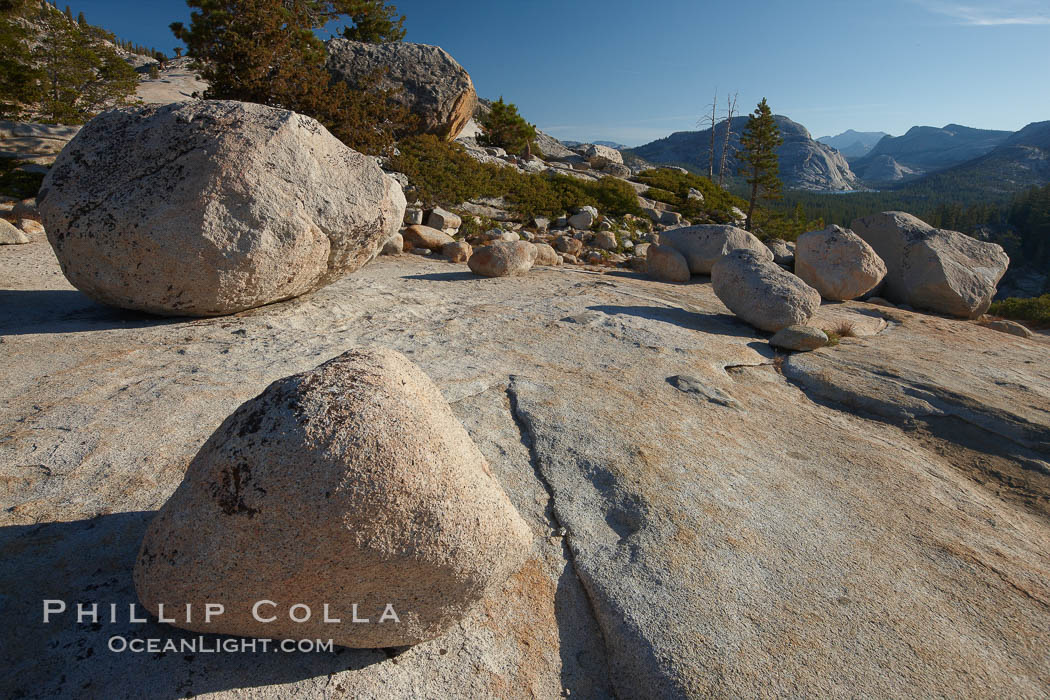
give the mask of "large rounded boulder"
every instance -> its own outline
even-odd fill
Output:
[[[935,228],[905,212],[893,211],[858,218],[852,222],[851,229],[867,242],[886,263],[887,273],[881,295],[894,302],[963,318],[978,318],[988,309],[996,292],[996,286],[1009,265],[1009,258],[1000,245],[976,240],[959,232]]]
[[[532,534],[503,491],[484,458],[433,383],[404,356],[392,350],[350,351],[309,371],[279,380],[232,413],[207,441],[187,469],[184,480],[148,526],[134,570],[134,584],[142,604],[153,614],[175,620],[174,625],[199,632],[284,639],[331,639],[340,646],[366,648],[405,646],[434,638],[450,629],[479,601],[490,596],[523,565],[531,549]],[[205,620],[205,603],[223,606],[223,612]]]
[[[749,232],[731,225],[697,225],[664,231],[660,235],[660,244],[673,248],[683,255],[686,259],[692,274],[710,275],[714,264],[722,257],[732,251],[742,249],[752,250],[761,258],[773,261],[773,253],[756,237]]]
[[[88,296],[106,304],[163,315],[210,316],[228,314],[301,295],[331,282],[371,260],[398,229],[406,206],[401,186],[382,172],[375,160],[349,149],[311,118],[290,111],[232,101],[194,101],[161,106],[127,108],[104,113],[85,125],[59,156],[42,185],[37,201],[48,238],[68,280]]]
[[[711,274],[712,287],[716,295],[732,312],[751,325],[761,330],[775,332],[787,327],[805,325],[820,306],[821,298],[819,293],[796,276],[784,270],[772,261],[749,250],[736,250],[725,255],[714,264]]]
[[[819,292],[824,299],[841,301],[859,298],[873,289],[883,280],[887,271],[886,265],[870,245],[852,231],[832,224],[823,230],[808,232],[799,236],[796,243],[794,272],[800,278]]]
[[[327,42],[328,59],[327,64],[328,71],[354,88],[362,87],[376,75],[381,75],[380,86],[394,91],[392,98],[404,105],[420,119],[421,130],[452,141],[457,137],[472,117],[477,105],[477,97],[470,75],[446,51],[436,46],[403,42],[375,44],[354,41],[341,38],[333,38]]]

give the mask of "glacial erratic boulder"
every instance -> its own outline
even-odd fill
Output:
[[[762,259],[773,261],[773,254],[759,239],[749,232],[734,226],[726,225],[698,225],[665,231],[660,234],[660,243],[675,249],[685,257],[692,274],[710,275],[714,264],[722,257],[733,250],[744,249],[752,250]]]
[[[609,165],[623,165],[623,161],[621,153],[616,149],[608,146],[597,144],[590,144],[583,153],[592,167],[598,169],[603,169]]]
[[[407,203],[400,185],[383,173],[374,159],[347,148],[314,119],[289,111],[234,101],[194,101],[161,106],[134,107],[105,112],[84,126],[57,159],[38,194],[38,206],[49,240],[68,280],[88,296],[111,305],[163,315],[211,316],[229,314],[298,296],[327,284],[369,262],[398,229]]]
[[[819,293],[796,276],[784,270],[769,259],[747,249],[732,251],[718,260],[712,267],[711,276],[713,291],[726,307],[744,321],[761,330],[775,332],[787,327],[805,325],[820,306],[821,298]]]
[[[423,225],[412,225],[405,228],[401,232],[405,242],[406,247],[424,248],[434,251],[439,251],[447,244],[454,242],[453,238],[442,231],[432,227]]]
[[[525,241],[508,242],[504,241],[499,241],[475,250],[468,261],[468,266],[472,272],[481,276],[496,277],[519,275],[527,274],[538,257],[538,250],[533,244]]]
[[[799,237],[796,244],[794,273],[801,279],[819,292],[824,299],[841,301],[859,298],[876,287],[886,275],[887,269],[884,262],[870,245],[854,232],[835,225],[830,225],[823,230],[806,232]]]
[[[534,265],[553,266],[558,266],[562,264],[562,258],[549,244],[543,243],[537,243],[533,244],[536,249],[537,253]]]
[[[765,245],[772,251],[774,262],[781,266],[792,267],[795,263],[795,243],[790,242],[779,238],[771,238],[764,241]]]
[[[347,352],[309,371],[278,380],[227,418],[196,455],[179,487],[148,526],[134,570],[134,583],[141,603],[156,616],[162,603],[177,626],[200,632],[287,639],[331,639],[341,647],[370,648],[410,645],[440,636],[523,565],[531,548],[532,534],[507,497],[484,458],[429,377],[397,351],[378,349]],[[224,605],[224,612],[207,623],[201,613],[185,619],[186,604],[203,614],[205,603]],[[252,613],[258,601],[275,601],[254,612],[272,622],[259,622]],[[355,612],[370,623],[351,622]],[[325,623],[325,612],[342,623]]]
[[[442,246],[441,251],[441,255],[448,260],[452,262],[465,262],[471,257],[472,251],[472,247],[467,241],[453,241]]]
[[[825,346],[830,342],[827,334],[821,329],[808,326],[788,326],[777,331],[770,340],[770,345],[783,349],[802,352],[814,350]]]
[[[935,228],[906,212],[882,212],[852,221],[851,229],[867,242],[886,263],[887,273],[881,295],[896,303],[963,318],[977,318],[988,309],[996,292],[996,286],[1007,270],[1009,259],[1002,247],[994,243],[982,242],[958,232]]]
[[[688,264],[684,256],[672,247],[664,245],[648,245],[646,252],[647,272],[652,277],[663,282],[682,283],[689,282],[691,277]]]
[[[477,97],[470,75],[445,51],[439,47],[415,43],[399,42],[376,44],[333,38],[327,42],[328,57],[327,64],[328,72],[356,88],[367,78],[378,71],[383,73],[380,84],[395,91],[394,99],[405,105],[420,118],[422,132],[435,134],[450,141],[457,137],[472,117],[477,106]]]

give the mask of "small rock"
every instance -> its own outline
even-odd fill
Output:
[[[602,169],[607,167],[612,164],[622,165],[623,161],[621,153],[614,148],[602,145],[591,144],[583,153],[592,167]]]
[[[418,225],[413,225],[407,227],[401,232],[406,246],[417,248],[424,248],[435,251],[441,251],[443,247],[449,243],[453,242],[453,238],[447,234],[430,226]]]
[[[544,232],[548,230],[551,222],[548,218],[542,217],[535,217],[531,220],[530,224],[540,232]]]
[[[537,253],[534,265],[557,266],[562,265],[562,259],[556,251],[550,245],[543,243],[534,243]]]
[[[573,237],[562,235],[556,238],[554,245],[555,249],[562,253],[567,253],[571,255],[578,256],[583,250],[583,242]]]
[[[409,226],[414,225],[423,225],[423,210],[416,208],[406,209],[404,220],[405,225]]]
[[[24,218],[18,220],[17,227],[27,234],[36,235],[41,235],[45,234],[45,230],[42,224],[35,220]]]
[[[864,300],[868,303],[883,307],[894,308],[897,306],[882,297],[874,296]]]
[[[446,232],[453,231],[458,231],[462,224],[461,217],[440,207],[435,207],[427,212],[426,219],[426,226]]]
[[[4,219],[0,219],[0,245],[16,245],[29,243],[30,241],[26,234]]]
[[[601,172],[606,175],[622,178],[626,178],[630,177],[632,173],[630,167],[619,163],[611,163],[601,168]]]
[[[583,208],[568,219],[568,225],[573,228],[586,230],[590,229],[596,220],[598,215],[597,210],[593,207],[588,206]]]
[[[530,243],[520,240],[515,242],[496,242],[490,245],[479,248],[472,254],[468,261],[469,268],[476,274],[489,277],[497,277],[526,274],[535,262],[538,254],[536,246]]]
[[[585,255],[584,259],[587,264],[594,265],[600,265],[605,262],[605,258],[597,251],[590,251]]]
[[[384,255],[399,255],[403,253],[404,249],[404,239],[401,233],[395,233],[387,240],[382,249],[381,254]]]
[[[615,250],[618,246],[617,240],[614,234],[609,231],[600,231],[595,234],[592,245],[601,249],[610,251]]]
[[[426,248],[410,247],[412,248],[408,248],[406,252],[410,254],[422,256],[427,256],[431,255],[432,251],[430,249]]]
[[[36,199],[28,199],[17,202],[11,210],[10,217],[15,220],[22,219],[29,219],[38,222],[42,222],[41,216],[36,203]]]
[[[633,252],[635,256],[645,257],[649,248],[652,244],[650,243],[641,243],[633,246]]]
[[[827,345],[829,341],[828,337],[824,331],[808,326],[792,325],[777,331],[769,341],[772,346],[795,351],[810,351]]]
[[[772,251],[774,262],[781,266],[790,267],[794,265],[795,259],[795,248],[794,244],[779,238],[772,238],[764,241],[765,245]]]
[[[560,253],[559,255],[564,263],[569,264],[575,265],[579,264],[579,260],[575,255],[567,253]]]
[[[676,283],[690,282],[690,271],[685,257],[676,250],[668,246],[658,245],[650,245],[647,249],[647,270],[650,276],[661,281]]]
[[[981,325],[990,329],[1020,337],[1025,338],[1033,338],[1033,334],[1028,328],[1021,324],[1010,320],[1001,319],[1003,320],[994,320],[982,321]]]
[[[465,262],[472,256],[472,248],[470,244],[464,241],[454,241],[444,245],[441,250],[442,256],[452,262]]]

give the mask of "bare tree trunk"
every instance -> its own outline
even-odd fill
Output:
[[[731,98],[727,96],[727,110],[726,131],[721,154],[718,184],[721,188],[723,185],[724,177],[732,131],[732,119],[735,113],[737,101],[737,94],[734,94]]]
[[[753,215],[758,194],[758,172],[757,168],[754,168],[752,174],[754,181],[752,185],[751,195],[745,225],[745,230],[750,231],[752,230],[753,220]]]
[[[713,181],[715,153],[715,133],[717,102],[717,89],[716,89],[711,108],[711,116],[698,121],[698,126],[703,123],[707,123],[711,132],[709,156],[708,161],[708,179]]]

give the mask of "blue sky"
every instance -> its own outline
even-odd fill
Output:
[[[441,45],[470,72],[480,96],[513,101],[525,117],[559,139],[610,140],[634,146],[676,131],[694,129],[715,94],[739,93],[739,106],[747,112],[765,95],[773,109],[805,125],[817,137],[852,129],[900,134],[915,124],[942,126],[954,122],[976,127],[1016,130],[1033,121],[1050,120],[1050,0],[881,0],[875,3],[852,0],[736,0],[727,3],[704,0],[517,0],[513,2],[436,2],[432,0],[393,0],[407,19],[408,41]],[[169,52],[176,43],[166,25],[189,17],[183,0],[84,0],[70,2],[71,8],[122,37]]]

